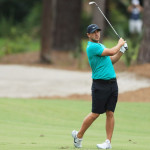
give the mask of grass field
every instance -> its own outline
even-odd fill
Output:
[[[0,150],[59,150],[63,149],[74,150],[73,143],[72,145],[73,140],[71,137],[71,132],[74,128],[78,130],[84,117],[88,114],[91,108],[91,102],[86,101],[82,101],[54,100],[47,100],[25,99],[0,99]],[[112,142],[113,150],[150,150],[149,140],[150,142],[150,103],[127,103],[119,102],[117,106],[115,115],[116,119],[116,124]],[[93,150],[97,149],[96,144],[104,141],[105,137],[105,115],[103,115],[99,118],[98,118],[86,133],[84,138],[82,150]]]

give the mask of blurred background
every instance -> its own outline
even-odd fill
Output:
[[[78,69],[88,69],[89,67],[86,55],[86,45],[88,40],[86,34],[86,29],[89,24],[94,23],[98,24],[102,28],[101,37],[101,42],[108,47],[114,46],[118,40],[115,34],[94,5],[89,5],[90,0],[31,0],[33,1],[25,0],[20,1],[18,0],[0,0],[0,63],[20,63],[49,64],[53,66],[62,66],[66,67],[73,66]],[[130,13],[128,9],[132,2],[131,0],[110,0],[95,0],[99,5],[102,10],[121,37],[128,41],[129,48],[128,52],[123,56],[120,62],[124,64],[124,66],[129,66],[133,64],[146,63],[150,63],[150,48],[148,40],[150,39],[150,31],[149,26],[150,22],[149,15],[149,0],[140,0],[139,3],[143,9],[140,13],[140,18],[143,22],[142,31],[137,33],[133,33],[129,32],[129,25]]]
[[[91,110],[91,72],[86,53],[86,48],[88,40],[86,33],[87,26],[92,23],[99,25],[102,30],[100,40],[106,47],[110,48],[116,45],[118,41],[117,37],[97,8],[93,5],[89,5],[90,0],[0,0],[0,130],[0,149],[3,150],[54,150],[63,149],[74,150],[72,139],[70,135],[71,131],[80,127],[82,119]],[[150,140],[150,108],[150,27],[150,0],[95,0],[100,7],[119,35],[127,41],[129,49],[114,66],[116,70],[119,89],[119,102],[116,111],[116,124],[115,133],[113,139],[113,146],[115,150],[141,150],[142,147],[145,150],[150,150],[149,142]],[[88,132],[84,142],[85,149],[95,150],[95,144],[101,142],[105,139],[105,122],[101,120],[95,123]]]

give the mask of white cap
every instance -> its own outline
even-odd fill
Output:
[[[139,0],[132,0],[132,4],[135,5],[139,5],[139,3],[140,5]]]

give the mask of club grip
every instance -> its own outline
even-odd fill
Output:
[[[128,46],[126,42],[124,45],[124,47],[127,51],[128,50]]]

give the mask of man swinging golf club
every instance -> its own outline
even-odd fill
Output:
[[[101,114],[106,113],[106,138],[105,142],[101,144],[97,144],[97,148],[102,149],[108,149],[112,148],[111,145],[111,140],[114,128],[114,113],[118,97],[118,88],[116,76],[113,66],[120,58],[122,54],[128,49],[124,47],[126,43],[122,38],[120,38],[116,46],[115,46],[111,48],[106,48],[103,44],[99,43],[100,37],[100,33],[101,29],[95,24],[92,24],[87,27],[87,35],[89,39],[89,41],[87,47],[87,54],[90,66],[92,70],[92,77],[93,81],[92,86],[92,112],[88,115],[85,118],[79,131],[79,132],[75,130],[72,131],[72,136],[74,139],[74,146],[77,148],[81,148],[82,144],[83,136],[86,131],[91,125],[100,115]]]

